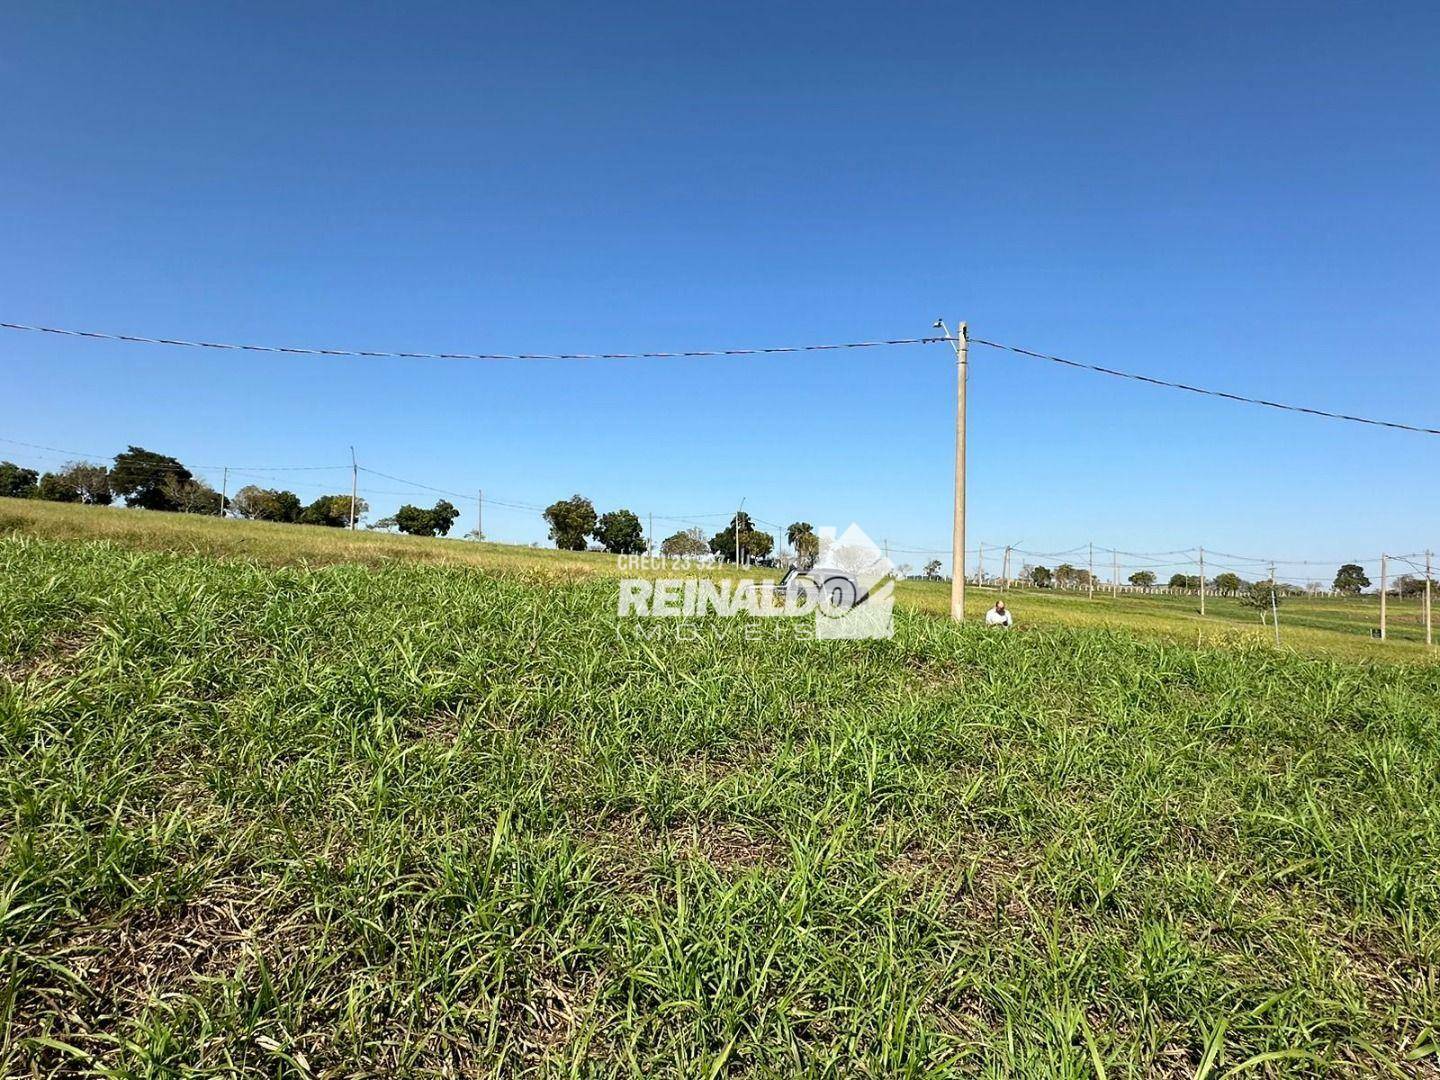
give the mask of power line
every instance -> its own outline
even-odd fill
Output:
[[[181,466],[182,469],[191,468],[217,469],[223,468],[250,473],[259,473],[289,471],[318,471],[342,469],[350,466],[334,465],[279,466],[228,466],[216,464],[197,463],[189,466]],[[0,437],[0,442],[82,458],[102,461],[113,458],[114,455],[98,454],[36,444]],[[174,469],[176,466],[156,465],[155,469]]]
[[[1072,360],[1019,347],[972,337],[969,342],[1075,368],[1163,387],[1286,411],[1398,430],[1440,436],[1440,429],[1429,428],[1282,403],[1228,392],[1202,388],[1191,385]]]
[[[315,348],[227,343],[151,337],[0,322],[0,328],[15,330],[120,342],[218,350],[244,351],[296,355],[344,357],[493,361],[656,359],[676,359],[828,351],[933,343],[945,339],[936,337],[914,338],[792,346],[688,350],[670,352],[517,354],[479,353],[441,353],[410,351],[388,351],[339,348]]]

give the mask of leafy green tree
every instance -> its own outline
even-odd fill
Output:
[[[942,564],[941,560],[937,559],[932,559],[924,565],[923,572],[924,576],[928,579],[937,579],[940,575]]]
[[[59,475],[79,493],[81,502],[88,505],[109,505],[113,502],[114,496],[111,486],[109,469],[101,464],[82,461],[69,463]]]
[[[1395,584],[1397,594],[1404,598],[1408,598],[1423,595],[1425,588],[1425,578],[1421,575],[1407,573],[1399,576]]]
[[[634,513],[626,509],[620,509],[602,514],[594,531],[594,536],[604,547],[606,551],[617,554],[638,554],[646,550],[646,545],[640,520]]]
[[[1270,581],[1266,580],[1253,583],[1240,595],[1240,602],[1242,606],[1258,610],[1261,621],[1265,621],[1266,615],[1274,607],[1278,607],[1284,594],[1283,589]]]
[[[586,540],[595,530],[598,518],[593,503],[582,495],[575,494],[571,498],[554,502],[544,511],[543,516],[549,525],[549,537],[560,550],[584,551],[586,547]]]
[[[731,521],[727,528],[713,537],[710,542],[710,549],[723,561],[735,562],[737,553],[737,531],[739,536],[738,552],[741,563],[767,557],[773,548],[773,538],[768,534],[755,529],[753,519],[741,510]]]
[[[181,478],[173,476],[163,482],[163,493],[169,509],[179,512],[208,515],[219,515],[222,505],[222,496],[202,480],[194,477]]]
[[[1138,587],[1147,588],[1153,586],[1156,582],[1156,576],[1154,572],[1146,570],[1142,570],[1130,575],[1128,580],[1131,585]]]
[[[428,510],[407,504],[401,507],[394,516],[393,521],[400,531],[408,534],[431,537],[447,535],[459,515],[459,510],[446,500],[438,500],[434,507]]]
[[[697,527],[673,534],[661,543],[661,553],[668,557],[685,557],[694,558],[709,553],[710,549],[701,529]]]
[[[36,470],[24,468],[11,461],[2,461],[0,465],[0,496],[15,498],[29,498],[35,493],[38,477]]]
[[[1232,572],[1224,572],[1215,577],[1213,583],[1216,590],[1226,593],[1239,593],[1244,586],[1238,575]]]
[[[256,485],[246,485],[231,498],[230,509],[245,519],[285,523],[293,523],[299,520],[302,510],[302,505],[297,495],[287,490],[262,488]]]
[[[1029,576],[1033,584],[1037,587],[1043,588],[1050,587],[1054,579],[1054,575],[1050,569],[1042,565],[1038,565],[1031,568],[1029,572]]]
[[[41,477],[32,497],[47,501],[66,503],[78,503],[82,500],[78,488],[61,474],[46,472]]]
[[[812,566],[819,553],[820,539],[809,522],[793,522],[787,529],[786,537],[789,543],[795,550],[797,564],[802,570]]]
[[[1348,563],[1341,566],[1335,575],[1333,586],[1335,590],[1355,594],[1370,586],[1371,582],[1360,565],[1353,563]]]
[[[323,495],[307,506],[299,516],[299,523],[337,528],[347,528],[350,522],[351,496],[347,494]],[[359,499],[356,503],[356,516],[357,522],[369,509],[365,500]]]
[[[116,455],[110,471],[110,485],[114,492],[124,497],[127,506],[156,510],[179,510],[179,505],[175,501],[176,492],[182,490],[183,481],[193,480],[193,474],[175,458],[131,445],[125,452]]]
[[[1172,575],[1169,580],[1168,584],[1170,588],[1198,590],[1200,585],[1200,579],[1198,575],[1187,575],[1177,573]]]

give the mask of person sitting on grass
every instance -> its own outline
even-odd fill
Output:
[[[1011,615],[1006,608],[1003,600],[998,600],[993,608],[986,612],[985,622],[988,627],[1010,627],[1013,621]]]

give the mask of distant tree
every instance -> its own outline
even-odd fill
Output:
[[[1254,582],[1240,596],[1240,605],[1258,610],[1261,621],[1265,622],[1266,614],[1272,610],[1272,606],[1278,607],[1284,594],[1282,590],[1270,580]]]
[[[681,532],[677,532],[664,540],[661,545],[661,553],[668,557],[687,557],[692,558],[709,554],[710,548],[701,529],[697,527]]]
[[[1177,573],[1172,575],[1167,584],[1171,588],[1198,590],[1200,583],[1200,577],[1197,575],[1186,575]]]
[[[168,504],[168,509],[184,513],[211,515],[219,515],[222,504],[222,496],[202,480],[192,477],[181,478],[177,476],[171,476],[162,483],[163,497]]]
[[[1395,584],[1397,595],[1403,598],[1408,598],[1423,595],[1425,588],[1425,578],[1420,575],[1406,573],[1398,577]]]
[[[787,529],[786,536],[789,543],[795,550],[796,563],[802,569],[810,568],[818,556],[820,545],[819,538],[809,522],[793,522]]]
[[[181,507],[174,501],[177,493],[183,493],[183,483],[193,479],[193,474],[175,458],[131,445],[125,452],[116,455],[110,471],[110,483],[113,491],[124,497],[127,506],[156,510],[177,510]]]
[[[926,563],[923,569],[924,576],[928,579],[935,579],[939,577],[942,566],[941,560],[937,559],[933,559]]]
[[[1215,576],[1213,583],[1216,590],[1226,593],[1238,593],[1243,587],[1243,583],[1237,574],[1230,572],[1225,572]]]
[[[1348,563],[1341,566],[1336,573],[1333,584],[1335,590],[1348,593],[1355,594],[1370,586],[1371,582],[1360,565],[1353,563]]]
[[[1068,563],[1062,563],[1054,570],[1053,581],[1056,588],[1069,588],[1077,583],[1079,571],[1072,565]]]
[[[1154,572],[1146,570],[1142,570],[1130,575],[1128,580],[1130,584],[1137,587],[1147,588],[1153,586],[1156,582],[1156,576]]]
[[[712,537],[709,548],[723,561],[735,561],[737,552],[737,531],[740,562],[747,562],[768,556],[773,548],[773,539],[769,534],[756,530],[750,516],[742,511],[735,515],[726,529]]]
[[[36,470],[24,468],[10,461],[2,461],[0,465],[0,496],[15,498],[30,498],[35,492],[39,476]]]
[[[78,488],[61,474],[46,472],[41,477],[32,497],[47,501],[66,503],[78,503],[82,500]]]
[[[1029,573],[1029,577],[1034,585],[1041,588],[1050,587],[1054,579],[1054,575],[1050,569],[1042,565],[1031,567]]]
[[[484,541],[486,538],[484,533],[478,528],[474,528],[464,533],[464,539],[476,542]]]
[[[351,498],[349,494],[323,495],[307,506],[298,517],[298,523],[336,528],[347,528],[350,522]],[[368,505],[365,500],[359,499],[356,503],[356,522],[368,512]]]
[[[236,492],[230,501],[230,509],[242,518],[283,523],[295,523],[302,513],[302,505],[297,495],[287,490],[277,489],[265,489],[255,485],[247,485]]]
[[[640,519],[631,511],[624,508],[601,515],[593,532],[594,537],[601,543],[607,552],[618,554],[638,554],[646,550],[646,543]]]
[[[593,534],[598,520],[593,503],[587,498],[577,494],[568,499],[554,502],[542,514],[549,525],[549,536],[560,550],[584,551],[586,547],[586,538]]]
[[[434,507],[428,510],[408,504],[402,506],[393,517],[393,523],[401,532],[412,535],[431,537],[447,535],[459,515],[459,510],[446,500],[438,500]]]

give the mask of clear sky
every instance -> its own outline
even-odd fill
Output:
[[[103,5],[11,2],[0,20],[0,320],[227,341],[431,351],[642,351],[924,336],[937,316],[969,320],[974,335],[1186,382],[1439,427],[1440,10],[1429,4],[400,4]],[[742,499],[764,521],[859,525],[898,547],[945,549],[949,537],[954,362],[945,345],[725,360],[512,364],[283,358],[59,339],[0,332],[0,437],[109,455],[133,442],[195,462],[268,465],[361,464],[441,487],[535,505],[581,491],[604,509],[718,517]],[[1295,558],[1440,548],[1439,439],[1290,415],[1145,387],[974,348],[970,412],[971,540],[1052,551],[1091,541],[1136,552],[1192,547]],[[492,505],[485,530],[495,539],[544,540],[534,512]],[[277,475],[305,497],[349,486],[344,472]],[[364,477],[377,516],[403,501],[394,482]],[[1,443],[0,456],[43,467],[57,459]]]

